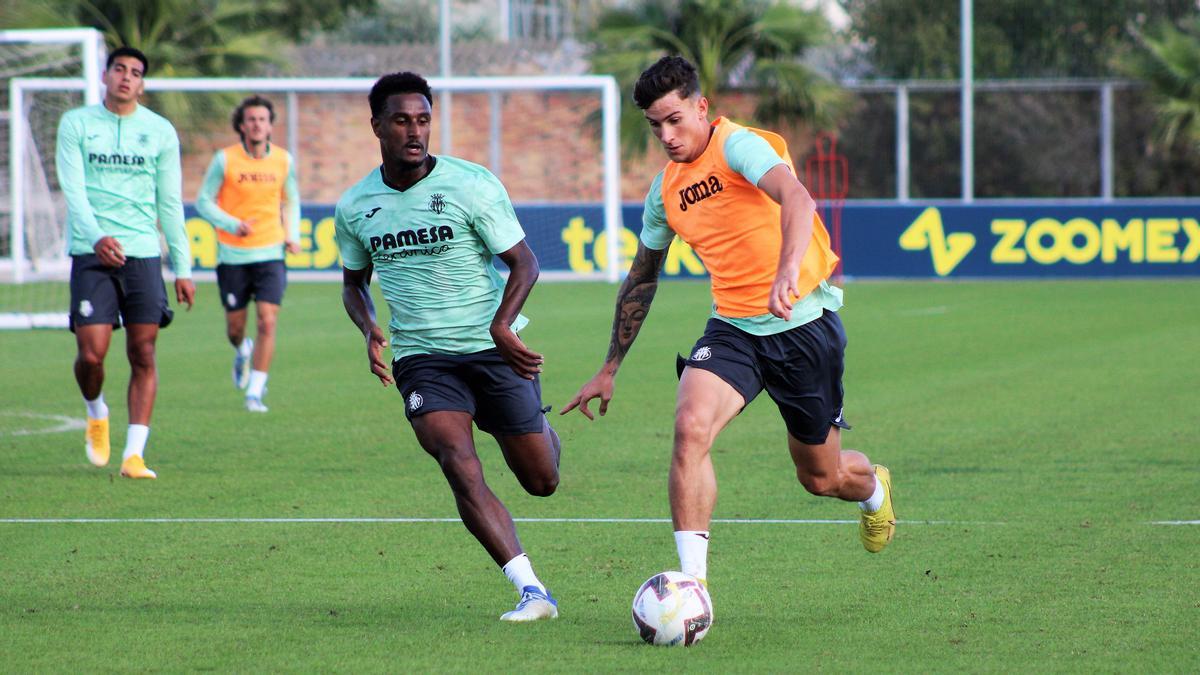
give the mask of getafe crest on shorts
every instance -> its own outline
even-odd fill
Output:
[[[711,348],[704,346],[695,350],[691,357],[691,360],[696,361],[704,361],[710,359],[712,355]]]
[[[423,398],[418,392],[412,392],[408,398],[408,403],[410,411],[415,411],[423,405]]]

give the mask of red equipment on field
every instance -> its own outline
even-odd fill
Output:
[[[842,249],[841,224],[841,216],[848,190],[848,161],[846,157],[837,153],[837,138],[835,134],[821,131],[816,137],[814,144],[815,151],[805,162],[805,185],[817,204],[817,211],[829,232],[831,241],[831,246],[840,259],[834,273],[835,280],[840,280],[843,272],[844,256]]]

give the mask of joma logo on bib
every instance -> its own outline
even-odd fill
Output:
[[[686,211],[689,205],[694,204],[710,197],[723,190],[724,188],[716,175],[710,175],[707,179],[693,184],[683,189],[679,190],[680,202],[679,206],[681,211]]]
[[[237,182],[239,184],[248,182],[255,183],[273,183],[277,182],[277,176],[273,174],[264,172],[243,172],[239,174]]]

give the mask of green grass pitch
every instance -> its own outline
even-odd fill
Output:
[[[536,568],[561,602],[560,620],[530,625],[504,625],[496,619],[517,600],[510,585],[459,522],[12,522],[17,519],[356,518],[454,517],[454,504],[437,467],[416,445],[395,390],[382,388],[368,373],[361,340],[342,312],[338,285],[293,283],[287,294],[265,417],[246,414],[232,385],[216,287],[201,283],[198,305],[160,338],[160,390],[146,457],[160,479],[134,483],[85,463],[81,431],[52,432],[60,415],[78,419],[84,412],[72,374],[73,338],[65,331],[6,332],[0,341],[0,671],[189,671],[776,672],[1077,671],[1196,672],[1200,667],[1200,525],[1156,525],[1156,521],[1200,520],[1200,314],[1196,281],[853,283],[847,287],[847,444],[892,468],[901,523],[894,543],[878,556],[862,551],[853,523],[715,523],[708,569],[717,620],[705,641],[693,649],[658,649],[640,643],[628,616],[631,596],[645,577],[678,566],[669,524],[659,522],[525,522],[517,527]],[[663,283],[647,324],[618,378],[610,414],[593,424],[576,415],[552,420],[564,440],[561,489],[547,500],[524,495],[487,436],[477,436],[490,484],[518,518],[664,518],[677,353],[690,349],[709,313],[706,284]],[[795,480],[775,407],[764,395],[730,426],[713,448],[720,489],[717,519],[855,519],[855,505],[808,496]],[[544,398],[558,409],[599,365],[607,345],[615,286],[543,283],[527,304],[526,342],[546,355]],[[114,452],[119,455],[126,421],[124,335],[118,332],[109,356],[106,395],[112,409]]]

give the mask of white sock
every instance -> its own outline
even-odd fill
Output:
[[[506,576],[514,585],[520,594],[526,586],[534,586],[545,592],[545,587],[537,577],[533,570],[531,562],[526,554],[522,553],[508,562],[503,567],[503,571]]]
[[[251,370],[248,387],[247,386],[246,397],[251,398],[262,398],[268,377],[268,373],[263,371]]]
[[[861,510],[867,513],[873,513],[877,511],[882,507],[885,497],[885,489],[883,483],[875,476],[875,487],[872,496],[865,500],[858,503]]]
[[[247,357],[251,356],[253,349],[251,340],[248,338],[243,338],[240,344],[235,347],[235,349],[240,356]]]
[[[87,416],[92,419],[102,419],[107,418],[109,414],[109,410],[104,400],[102,391],[95,400],[90,401],[84,398],[87,409]]]
[[[680,562],[680,571],[700,579],[706,579],[707,573],[707,556],[709,540],[709,531],[675,531],[674,535]]]
[[[135,456],[142,456],[148,437],[150,429],[147,425],[129,424],[127,433],[126,446],[123,453],[123,460]]]

